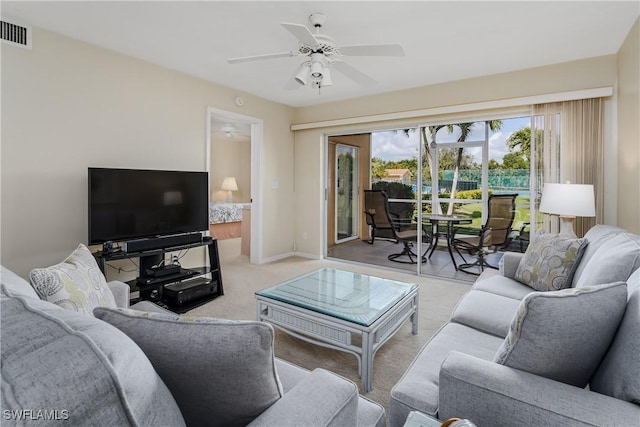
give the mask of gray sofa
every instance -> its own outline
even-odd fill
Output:
[[[506,253],[501,263],[501,271],[485,270],[457,305],[449,321],[425,345],[391,392],[390,423],[392,427],[402,426],[409,412],[414,410],[444,419],[452,417],[468,418],[479,426],[610,426],[639,426],[640,419],[640,237],[615,227],[598,225],[585,235],[588,242],[574,272],[570,288],[561,291],[539,292],[513,279],[524,254]],[[519,365],[513,366],[515,357],[505,362],[504,353],[518,350]],[[547,344],[555,351],[539,360]],[[543,327],[536,330],[530,326],[536,322]],[[527,336],[525,331],[535,331]]]
[[[214,426],[218,425],[287,426],[315,425],[330,426],[385,426],[385,413],[381,406],[360,396],[354,383],[320,368],[311,372],[273,357],[273,327],[261,322],[209,319],[184,319],[147,302],[134,305],[136,309],[96,308],[93,317],[41,300],[28,283],[2,266],[0,278],[2,353],[2,425],[40,425],[125,426]],[[109,282],[117,307],[129,307],[129,288],[121,282]]]

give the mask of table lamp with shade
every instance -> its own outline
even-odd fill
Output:
[[[237,183],[235,177],[225,177],[222,184],[221,189],[222,190],[227,192],[226,202],[229,203],[233,203],[233,197],[232,193],[233,191],[237,191],[238,189]]]
[[[582,217],[595,217],[595,201],[593,185],[587,184],[572,184],[568,182],[566,183],[545,183],[542,194],[539,211],[548,214],[560,215],[560,235],[576,238],[577,237],[574,231],[574,219],[579,216]]]

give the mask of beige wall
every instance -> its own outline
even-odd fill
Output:
[[[638,19],[623,44],[617,55],[618,67],[618,123],[618,202],[618,225],[636,233],[640,233],[640,89],[640,25]]]
[[[211,151],[210,184],[211,192],[210,199],[213,201],[226,201],[227,191],[221,191],[220,188],[225,177],[235,177],[238,187],[238,191],[232,192],[234,203],[248,203],[251,199],[251,141],[250,137],[242,136],[238,135],[232,139],[220,134],[213,133],[211,136]]]
[[[451,82],[343,101],[296,109],[295,123],[306,123],[327,120],[415,110],[477,102],[500,100],[512,98],[606,86],[611,86],[615,83],[616,67],[616,55],[610,55],[601,57],[520,71]]]
[[[293,246],[293,134],[288,130],[293,118],[293,109],[199,79],[64,37],[34,28],[33,51],[2,44],[1,83],[2,94],[1,229],[2,263],[23,276],[32,268],[60,262],[81,242],[87,242],[87,166],[191,170],[205,170],[207,106],[264,119],[264,137],[262,151],[263,234],[262,255],[267,258],[290,252]],[[239,94],[245,98],[244,107],[237,107],[233,101]],[[280,182],[276,190],[271,185],[273,181]]]
[[[333,103],[296,109],[295,124],[310,123],[327,120],[424,109],[462,104],[491,101],[616,85],[617,64],[615,54],[591,59],[448,83]],[[306,191],[296,191],[296,216],[306,221],[297,223],[296,238],[298,251],[315,256],[322,256],[322,235],[324,216],[324,148],[324,135],[358,133],[379,129],[397,128],[409,124],[418,124],[434,120],[434,116],[392,122],[351,125],[295,131],[296,175],[297,187]],[[605,137],[605,144],[614,145],[611,129]],[[615,170],[604,170],[615,177]],[[609,111],[605,114],[610,118],[614,112]]]

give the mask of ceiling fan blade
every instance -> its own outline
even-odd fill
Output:
[[[229,64],[233,64],[245,62],[256,61],[276,58],[287,57],[295,56],[295,53],[291,52],[283,52],[279,53],[276,53],[260,55],[251,56],[235,58],[228,59],[227,61]]]
[[[367,45],[352,45],[340,46],[339,50],[342,55],[349,56],[404,56],[405,54],[401,45],[397,44],[371,44]]]
[[[338,61],[333,64],[334,68],[360,85],[364,87],[372,87],[378,84],[374,79],[360,71],[350,65],[340,61]]]
[[[312,47],[316,47],[320,44],[311,32],[305,25],[289,23],[281,23],[281,25],[293,35],[302,43],[308,46]]]

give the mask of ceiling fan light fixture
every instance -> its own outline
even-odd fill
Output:
[[[311,65],[311,78],[315,81],[321,81],[323,77],[323,70],[324,68],[322,63],[320,62],[313,62]]]
[[[311,73],[311,64],[308,62],[304,62],[299,68],[294,77],[295,81],[301,85],[304,86],[306,85],[309,77]]]

